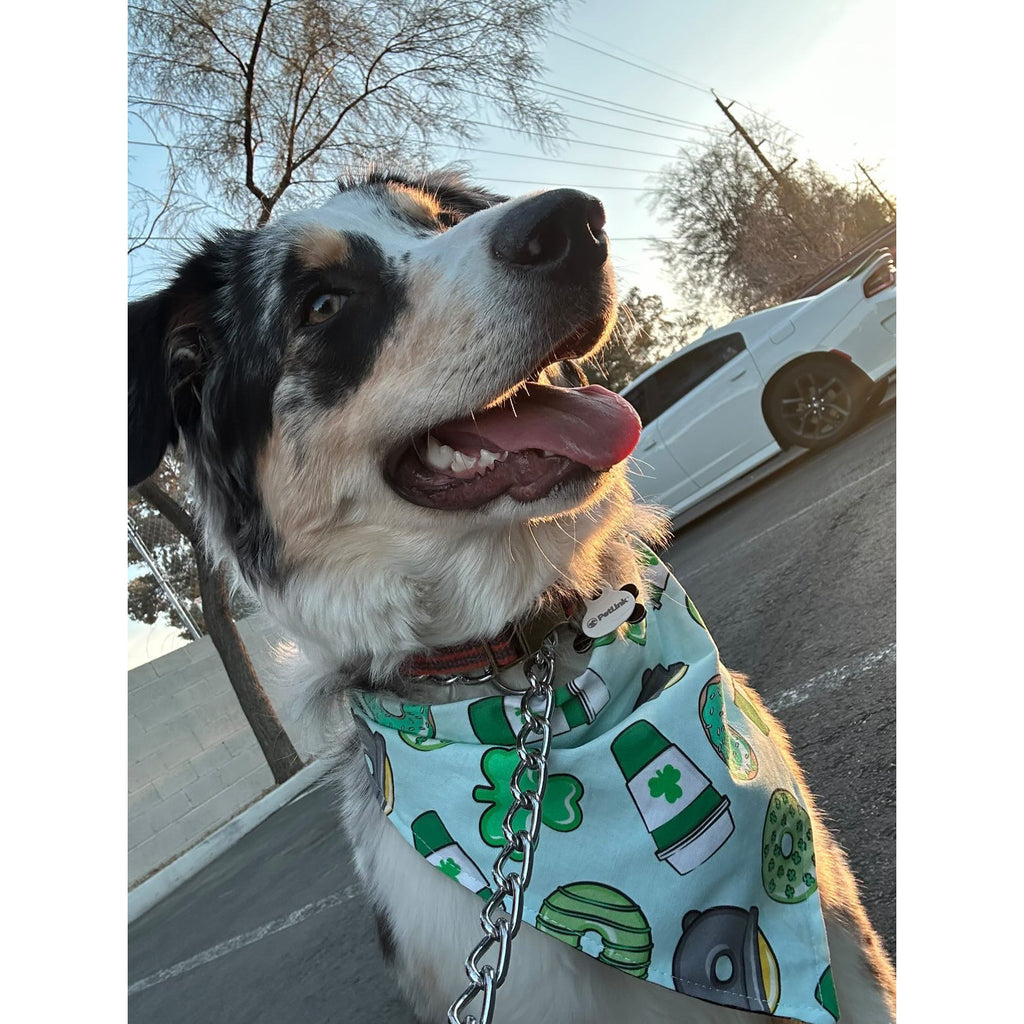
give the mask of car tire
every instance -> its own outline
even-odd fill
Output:
[[[869,379],[855,367],[836,358],[823,355],[801,360],[782,369],[770,382],[765,392],[763,410],[769,427],[782,447],[799,446],[812,450],[823,450],[848,436],[859,424],[871,391]]]

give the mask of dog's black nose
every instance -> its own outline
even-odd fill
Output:
[[[575,280],[597,269],[606,261],[608,253],[607,238],[603,230],[606,218],[602,204],[594,197],[574,189],[557,189],[534,197],[514,207],[498,222],[492,237],[493,254],[499,261],[524,270],[539,271],[560,280]]]

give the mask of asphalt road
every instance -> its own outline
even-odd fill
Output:
[[[868,911],[892,953],[895,948],[895,412],[889,402],[860,431],[830,451],[779,461],[779,470],[681,530],[666,556],[716,638],[725,665],[746,673],[789,730],[810,785],[860,879]],[[350,854],[336,821],[331,790],[317,787],[293,801],[129,928],[129,1019],[132,1024],[360,1024],[384,1020],[404,1024],[412,1019],[391,991],[378,954],[373,923],[357,889]]]

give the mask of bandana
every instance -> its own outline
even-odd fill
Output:
[[[652,551],[638,549],[652,591],[646,618],[596,641],[586,671],[554,692],[548,779],[533,875],[525,895],[523,920],[613,968],[710,1003],[817,1024],[830,1024],[839,1017],[818,893],[810,822],[795,781],[749,696],[720,665],[717,649],[689,596]],[[489,871],[504,842],[502,823],[512,801],[508,782],[519,759],[513,743],[522,725],[519,696],[492,696],[439,705],[412,705],[357,691],[351,705],[382,808],[405,839],[436,868],[486,901],[492,894]]]

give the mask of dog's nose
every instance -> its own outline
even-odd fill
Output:
[[[528,271],[537,271],[562,280],[578,279],[597,269],[606,261],[608,253],[607,238],[603,230],[606,218],[602,204],[594,197],[574,189],[557,189],[534,197],[514,207],[497,224],[492,237],[492,252],[498,261]]]

